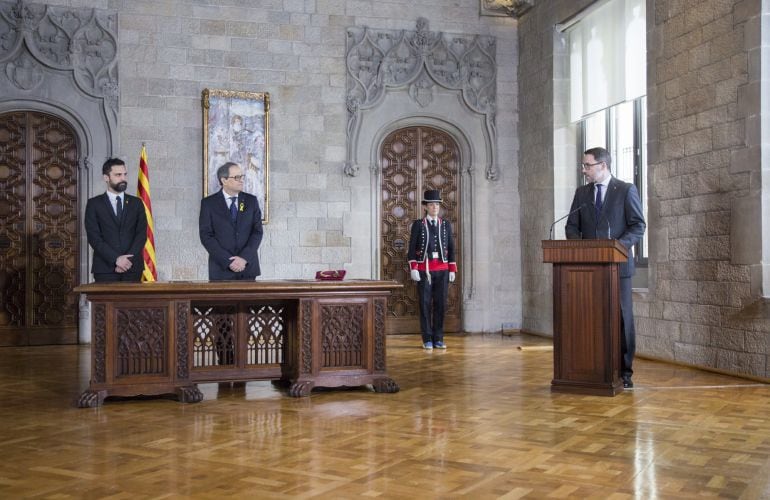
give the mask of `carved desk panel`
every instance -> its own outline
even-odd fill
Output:
[[[400,388],[386,373],[385,326],[388,295],[402,285],[392,281],[352,280],[346,282],[287,280],[281,281],[231,282],[95,283],[78,286],[74,291],[86,294],[92,305],[92,358],[90,387],[80,396],[78,407],[97,407],[109,396],[159,395],[173,392],[181,402],[199,402],[203,397],[196,383],[259,380],[273,380],[288,385],[291,396],[307,396],[314,387],[354,386],[371,384],[376,392],[397,392]]]

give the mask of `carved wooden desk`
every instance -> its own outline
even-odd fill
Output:
[[[285,280],[281,281],[220,282],[92,283],[76,287],[74,291],[86,294],[92,305],[92,357],[90,386],[80,397],[78,407],[97,407],[109,396],[155,395],[173,393],[183,402],[198,402],[203,399],[196,383],[259,380],[275,380],[287,384],[292,397],[307,396],[315,386],[332,387],[372,384],[376,392],[397,392],[400,388],[386,373],[385,326],[388,294],[403,285],[396,282],[367,280],[329,281]]]

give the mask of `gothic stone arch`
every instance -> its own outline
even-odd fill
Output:
[[[119,82],[118,75],[118,21],[116,12],[89,8],[56,7],[19,0],[15,2],[0,0],[0,113],[22,110],[37,111],[57,116],[67,121],[76,132],[80,155],[78,196],[82,201],[90,197],[95,186],[101,186],[101,163],[118,149]],[[89,248],[83,230],[80,245],[80,281],[87,282],[89,278],[88,267]],[[90,342],[90,325],[87,302],[82,300],[79,342]],[[80,203],[82,212],[86,203]]]
[[[361,143],[360,135],[366,122],[376,120],[392,92],[406,92],[411,100],[407,102],[408,109],[434,110],[441,93],[457,96],[464,114],[478,115],[482,120],[481,133],[486,150],[485,176],[490,180],[496,180],[499,174],[496,162],[496,39],[490,36],[451,34],[429,31],[427,18],[418,18],[415,31],[376,30],[365,27],[347,29],[346,72],[348,120],[347,127],[347,158],[344,170],[348,176],[358,175],[360,155],[356,146]]]

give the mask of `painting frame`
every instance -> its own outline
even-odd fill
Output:
[[[205,88],[202,92],[203,130],[203,197],[220,190],[220,185],[216,176],[216,170],[225,163],[230,161],[240,164],[245,176],[243,191],[257,196],[262,212],[262,223],[267,224],[269,220],[269,114],[270,106],[269,93]]]

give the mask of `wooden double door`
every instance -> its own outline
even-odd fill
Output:
[[[417,287],[410,279],[407,255],[412,222],[425,214],[421,201],[425,190],[439,190],[443,200],[440,217],[450,221],[453,227],[456,262],[461,263],[460,186],[460,152],[456,141],[444,131],[429,127],[409,127],[392,132],[384,141],[380,153],[380,162],[382,167],[381,198],[382,209],[381,232],[381,280],[397,280],[405,285],[403,289],[394,291],[389,300],[387,329],[388,333],[420,333]],[[445,321],[445,333],[461,331],[462,269],[460,266],[455,283],[450,284]]]
[[[78,255],[79,231],[77,187],[78,162],[77,141],[73,130],[65,121],[50,115],[31,112],[11,112],[0,115],[0,299],[0,346],[77,343],[78,297],[72,290],[78,283],[79,260]]]

